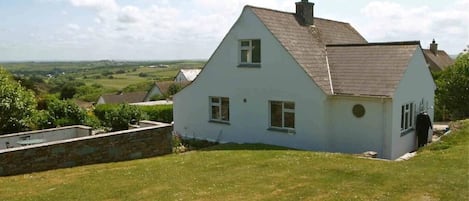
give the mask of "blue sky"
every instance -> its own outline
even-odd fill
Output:
[[[0,61],[43,60],[98,60],[103,59],[128,60],[208,59],[239,15],[245,4],[292,12],[295,8],[294,4],[297,0],[125,0],[0,0]],[[423,48],[427,48],[433,37],[439,44],[439,48],[445,50],[450,54],[458,54],[469,45],[469,0],[396,0],[392,1],[370,0],[312,0],[315,4],[315,16],[319,17],[348,22],[353,26],[370,42],[420,40]]]

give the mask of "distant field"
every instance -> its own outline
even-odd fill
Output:
[[[175,200],[294,200],[347,200],[416,201],[456,201],[469,200],[469,120],[459,124],[460,128],[438,142],[419,150],[417,156],[407,161],[398,162],[364,159],[345,154],[325,153],[296,150],[287,150],[265,145],[240,145],[226,144],[199,151],[131,161],[84,166],[8,177],[0,177],[0,200]]]
[[[130,85],[145,82],[164,81],[173,80],[180,68],[202,68],[206,61],[189,60],[175,61],[114,61],[104,60],[102,61],[63,62],[20,62],[0,63],[0,66],[8,70],[13,74],[24,76],[38,76],[44,79],[53,79],[59,78],[72,79],[83,82],[90,85],[95,83],[111,90],[120,90]],[[53,75],[53,78],[48,77]]]

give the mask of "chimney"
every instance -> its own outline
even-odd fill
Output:
[[[435,41],[435,39],[433,39],[432,43],[430,45],[430,51],[434,54],[436,55],[437,54],[438,46],[438,45]]]
[[[300,22],[304,25],[308,26],[314,24],[314,10],[313,12],[314,3],[308,2],[308,0],[301,0],[301,2],[296,2],[296,14],[297,18],[301,20]]]

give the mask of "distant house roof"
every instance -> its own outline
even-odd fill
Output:
[[[157,86],[161,93],[167,93],[168,90],[171,85],[175,83],[174,81],[165,81],[163,82],[157,82],[156,81],[155,86]]]
[[[143,102],[145,97],[147,94],[147,92],[128,92],[130,93],[111,94],[106,94],[101,96],[104,100],[106,104],[113,104],[128,103],[132,103]]]
[[[419,41],[409,41],[411,42],[379,43],[375,43],[348,45],[328,45],[327,50],[328,60],[330,68],[332,83],[334,94],[341,94],[365,96],[380,96],[391,97],[395,91],[404,73],[413,54],[420,46]]]
[[[198,75],[201,71],[201,69],[181,69],[179,73],[182,73],[188,81],[193,81]]]
[[[254,13],[271,32],[305,71],[326,94],[332,94],[332,92],[327,65],[326,52],[325,44],[347,44],[368,43],[349,23],[341,22],[318,18],[314,18],[314,26],[304,26],[299,22],[295,13],[291,13],[249,6],[246,6],[246,9],[251,9]]]
[[[438,50],[438,44],[437,44],[434,39],[431,44],[429,49],[423,49],[424,53],[425,59],[431,71],[440,71],[449,66],[453,64],[454,64],[454,60],[444,51],[442,50]]]

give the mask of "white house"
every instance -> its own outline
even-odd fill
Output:
[[[182,83],[191,82],[196,78],[201,71],[201,69],[181,69],[176,76],[174,80],[176,82]]]
[[[174,96],[174,131],[182,136],[224,142],[271,144],[301,149],[336,152],[357,153],[368,151],[377,151],[380,158],[394,159],[408,152],[416,149],[415,117],[418,112],[427,111],[433,120],[433,110],[435,85],[426,64],[419,42],[368,43],[353,27],[346,23],[313,17],[313,3],[303,0],[296,4],[296,14],[249,6],[244,7],[241,15],[222,41],[194,82]]]

